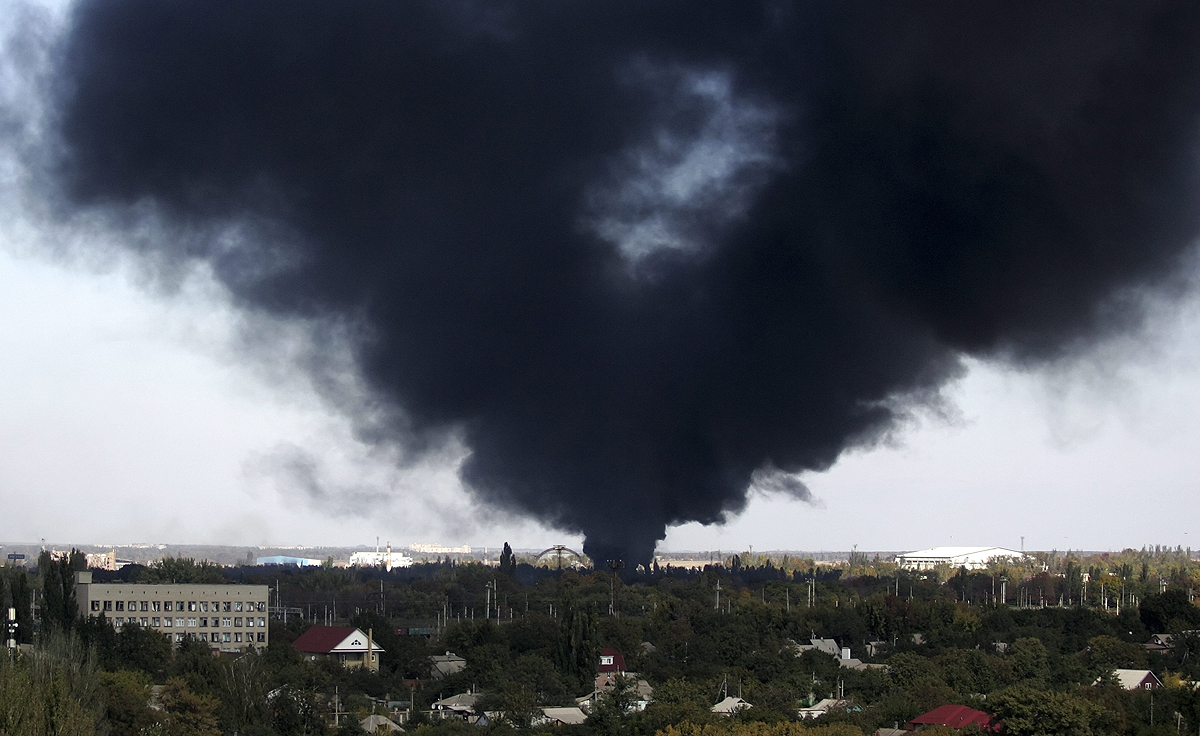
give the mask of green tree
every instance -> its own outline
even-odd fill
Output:
[[[228,730],[234,730],[240,733],[250,733],[267,728],[270,722],[270,713],[267,706],[268,674],[263,662],[263,657],[256,653],[250,652],[236,659],[222,661],[216,684],[221,706],[219,713],[221,723]]]
[[[894,687],[903,688],[910,688],[918,685],[935,686],[942,686],[944,683],[932,661],[917,654],[902,652],[894,655],[887,660],[888,670],[888,678]]]
[[[326,733],[325,722],[314,692],[291,686],[286,686],[270,694],[269,703],[272,709],[274,730],[281,736],[321,736]]]
[[[1104,635],[1091,638],[1089,642],[1087,656],[1088,670],[1093,677],[1110,675],[1117,668],[1136,668],[1145,666],[1146,660],[1146,652],[1141,646],[1123,641],[1113,636]]]
[[[1162,593],[1146,596],[1139,604],[1138,609],[1139,617],[1147,629],[1152,633],[1165,633],[1193,628],[1200,623],[1200,610],[1188,600],[1188,593],[1182,589],[1172,588]]]
[[[207,560],[197,561],[191,558],[175,557],[165,557],[148,568],[148,574],[154,582],[167,583],[226,583],[222,567]]]
[[[562,705],[573,704],[572,694],[560,674],[549,659],[537,653],[522,654],[514,660],[507,679],[512,683],[518,684],[532,692],[538,705]]]
[[[499,698],[499,705],[506,721],[517,728],[528,728],[532,720],[538,713],[536,693],[529,687],[522,683],[510,683],[503,685]]]
[[[1039,638],[1019,638],[1009,647],[1006,654],[1012,665],[1014,676],[1019,680],[1030,680],[1040,682],[1045,682],[1049,675],[1049,657],[1045,646]]]
[[[0,568],[0,617],[2,621],[3,635],[0,639],[8,640],[9,632],[8,608],[14,609],[16,614],[16,625],[15,638],[20,643],[29,643],[32,639],[32,628],[31,593],[26,572],[19,568],[12,567],[8,568]]]
[[[625,732],[632,704],[636,701],[635,682],[630,678],[619,676],[614,679],[611,687],[598,701],[589,714],[586,723],[593,733],[613,736]]]
[[[150,707],[151,688],[149,679],[143,673],[124,670],[115,672],[104,672],[100,674],[100,687],[105,707],[105,716],[111,736],[137,736],[160,721],[158,713]]]
[[[516,567],[516,561],[515,556],[509,544],[505,542],[500,556],[499,565],[501,573],[511,576],[515,573]]]
[[[978,694],[990,692],[996,686],[992,668],[987,656],[979,650],[973,649],[968,650],[952,648],[945,651],[943,655],[936,660],[942,678],[949,687],[964,695]]]
[[[7,736],[95,736],[97,722],[96,714],[73,694],[68,674],[60,670],[39,674],[20,664],[12,665],[4,658],[0,663],[0,734]]]
[[[193,693],[182,678],[170,678],[161,690],[159,699],[166,716],[166,722],[170,736],[220,736],[221,732],[216,713],[220,703],[214,698]]]
[[[78,549],[72,549],[69,555],[56,560],[52,559],[49,552],[43,551],[39,557],[38,569],[42,576],[43,592],[41,607],[43,625],[49,628],[55,628],[65,631],[70,631],[79,617],[74,586],[74,572],[86,570],[86,558]]]
[[[1102,714],[1097,706],[1079,697],[1066,693],[1049,691],[1025,684],[1019,684],[1002,691],[989,699],[989,703],[1005,724],[1005,732],[1015,736],[1099,736],[1092,726],[1099,721]]]
[[[662,683],[655,689],[654,698],[643,714],[643,719],[647,725],[646,732],[657,732],[672,724],[687,722],[702,724],[712,719],[709,699],[704,691],[698,685],[681,678],[674,678]]]
[[[155,679],[160,679],[165,673],[172,656],[172,644],[169,638],[160,632],[150,628],[144,628],[136,624],[126,624],[115,634],[114,657],[115,665],[122,668],[141,671]],[[212,655],[206,651],[210,659]]]
[[[599,648],[596,632],[596,617],[595,612],[569,598],[562,605],[562,616],[560,620],[558,655],[558,663],[561,670],[570,678],[581,684],[592,677],[598,664]]]

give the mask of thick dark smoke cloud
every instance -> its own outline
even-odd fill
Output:
[[[1065,357],[1115,332],[1137,328],[1143,294],[1176,289],[1199,222],[1200,5],[1193,3],[1043,3],[521,2],[456,0],[435,3],[205,0],[84,0],[76,5],[53,78],[56,142],[46,181],[64,215],[95,208],[124,219],[133,234],[150,212],[166,234],[129,239],[158,258],[208,261],[244,306],[276,315],[349,319],[363,330],[357,361],[382,406],[396,408],[388,439],[414,445],[456,432],[471,450],[462,477],[481,499],[584,534],[592,558],[647,561],[668,523],[719,521],[744,506],[749,487],[809,498],[794,473],[828,468],[848,446],[874,441],[961,371],[963,354],[1034,364]]]

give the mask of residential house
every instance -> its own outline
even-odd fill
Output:
[[[1112,678],[1119,687],[1129,691],[1142,689],[1147,690],[1159,689],[1163,686],[1158,677],[1150,670],[1127,669],[1115,669]],[[1104,678],[1097,678],[1093,685],[1099,685],[1103,682]]]
[[[576,699],[577,706],[587,713],[599,700],[613,689],[618,678],[625,678],[633,683],[634,700],[628,708],[629,712],[639,712],[644,710],[653,699],[653,689],[646,680],[639,678],[638,673],[626,671],[624,656],[618,651],[611,648],[604,648],[601,653],[593,690],[590,694]]]
[[[1168,633],[1153,634],[1150,640],[1143,645],[1147,651],[1158,652],[1165,652],[1173,649],[1175,644],[1173,635]]]
[[[728,717],[734,715],[739,712],[752,708],[752,705],[739,697],[728,696],[711,708],[711,712],[717,715]]]
[[[598,672],[603,673],[611,672],[620,673],[626,672],[626,668],[625,661],[622,654],[618,650],[611,648],[606,648],[601,651],[599,662]]]
[[[799,716],[801,720],[811,720],[819,718],[834,710],[845,710],[851,706],[851,702],[843,699],[826,698],[819,701],[810,706],[799,709]]]
[[[379,663],[379,655],[383,650],[374,642],[370,632],[365,633],[355,627],[312,626],[297,638],[291,645],[311,661],[322,659],[332,659],[347,668],[365,667],[372,671],[378,671]]]
[[[381,733],[387,734],[399,732],[403,732],[403,728],[391,720],[384,716],[378,715],[371,715],[359,722],[359,724],[363,731],[370,734]]]
[[[580,725],[584,723],[587,716],[579,707],[547,707],[542,709],[542,716],[534,719],[531,725],[535,727],[543,725]]]
[[[840,656],[840,648],[835,639],[819,638],[811,638],[808,644],[799,644],[789,640],[785,647],[796,656],[800,656],[807,651],[818,651],[829,655],[836,658]]]
[[[846,669],[859,670],[875,669],[886,670],[887,666],[883,664],[865,663],[858,659],[851,657],[851,651],[849,647],[842,647],[839,658],[839,666]]]
[[[824,638],[811,638],[809,644],[799,644],[789,640],[784,648],[798,657],[808,651],[818,651],[838,659],[839,665],[844,668],[859,670],[865,669],[886,668],[882,665],[865,663],[858,659],[852,657],[849,647],[839,647],[836,640]]]
[[[467,664],[465,659],[448,651],[443,655],[434,655],[429,657],[430,665],[430,674],[433,679],[441,679],[450,675],[456,674],[464,670]]]
[[[473,691],[463,692],[435,702],[431,706],[430,718],[439,720],[454,719],[469,721],[476,715],[475,707],[482,695]]]
[[[944,726],[955,730],[963,728],[969,725],[975,725],[985,732],[999,732],[1002,724],[993,721],[992,717],[987,713],[961,705],[946,704],[914,718],[905,724],[904,728],[908,731],[918,731],[931,726]]]

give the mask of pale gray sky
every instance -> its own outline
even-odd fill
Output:
[[[303,377],[245,359],[236,344],[241,317],[200,274],[171,295],[148,287],[128,263],[84,264],[37,256],[35,237],[0,244],[0,505],[0,539],[19,542],[43,538],[79,543],[141,542],[259,544],[372,544],[376,535],[399,544],[425,540],[530,547],[579,541],[576,537],[474,507],[456,483],[453,453],[424,467],[398,472],[389,453],[357,444],[346,421],[329,411]],[[898,434],[894,445],[849,454],[829,472],[806,478],[820,504],[816,507],[780,498],[755,498],[746,513],[722,528],[688,525],[671,530],[663,548],[911,549],[945,543],[1018,545],[1023,534],[1027,548],[1106,549],[1157,543],[1187,545],[1197,507],[1200,398],[1200,309],[1195,302],[1165,311],[1143,339],[1110,346],[1076,365],[1051,373],[1026,374],[973,363],[969,376],[951,389],[958,416],[925,418]],[[319,481],[332,495],[321,500],[300,491],[275,460],[298,453],[320,461]]]

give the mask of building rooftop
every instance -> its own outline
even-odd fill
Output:
[[[626,668],[625,661],[622,654],[618,650],[611,648],[604,648],[601,653],[598,672],[625,672]]]
[[[903,553],[898,557],[913,558],[951,558],[972,555],[988,552],[994,552],[1000,555],[1019,556],[1024,553],[1004,548],[992,546],[988,547],[973,547],[944,546]]]
[[[711,712],[726,715],[733,714],[752,707],[752,705],[741,698],[729,696],[725,698],[711,708]]]
[[[587,717],[579,707],[546,707],[542,709],[546,722],[570,725],[579,725],[583,724]]]
[[[480,693],[467,692],[453,695],[444,699],[437,701],[432,704],[432,708],[436,710],[450,710],[464,712],[471,712],[481,696]]]
[[[990,714],[962,705],[946,704],[914,718],[908,723],[915,725],[943,725],[955,729],[959,729],[971,724],[975,724],[985,731],[995,731],[996,727],[992,723]]]
[[[1161,686],[1161,681],[1150,670],[1138,669],[1117,669],[1113,671],[1113,677],[1122,689],[1133,690],[1142,689],[1143,685],[1148,681],[1153,686]],[[1103,678],[1098,678],[1095,684],[1099,684]]]
[[[303,652],[324,654],[360,652],[368,650],[368,636],[359,629],[351,627],[312,626],[297,638],[292,644],[295,649]],[[377,652],[383,652],[382,648],[372,642],[370,648]]]

